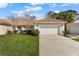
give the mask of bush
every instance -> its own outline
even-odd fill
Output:
[[[8,34],[13,34],[13,31],[8,30],[7,33]]]
[[[30,34],[31,34],[31,30],[28,30],[27,33]]]
[[[38,36],[39,34],[39,30],[31,30],[31,34],[35,36]]]
[[[14,30],[14,33],[17,34],[18,30]]]
[[[23,34],[27,34],[29,32],[26,30],[22,30]]]
[[[31,34],[31,30],[24,30],[23,33],[26,34]]]
[[[69,31],[63,31],[64,35],[65,36],[69,34]]]

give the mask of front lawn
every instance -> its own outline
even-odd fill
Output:
[[[11,35],[6,35],[0,36],[0,56],[38,56],[39,54],[39,40],[38,36],[34,36],[21,34],[15,34]]]

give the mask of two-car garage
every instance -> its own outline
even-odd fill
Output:
[[[49,24],[51,23],[46,24],[48,23],[44,24],[39,24],[39,27],[40,35],[44,34],[42,35],[46,34],[57,35],[63,35],[64,27],[64,26],[65,25],[61,24],[57,23],[59,24],[55,23],[56,24],[53,23]]]
[[[63,35],[64,27],[65,22],[61,20],[53,19],[42,19],[44,20],[40,20],[36,23],[38,26],[38,28],[40,32],[40,36],[42,34],[46,34],[59,35]]]
[[[58,29],[56,28],[41,28],[40,30],[40,34],[58,34]]]
[[[43,25],[39,25],[40,34],[61,34],[59,32],[60,28],[56,25],[50,24],[41,24]]]

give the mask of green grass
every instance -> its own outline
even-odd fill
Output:
[[[79,37],[76,38],[72,40],[74,40],[79,42]]]
[[[0,36],[0,56],[38,56],[39,54],[39,40],[38,36],[25,35],[21,34],[15,34],[11,35],[8,35]]]

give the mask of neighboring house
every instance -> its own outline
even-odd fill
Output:
[[[4,35],[7,34],[8,31],[12,31],[13,30],[11,25],[10,21],[2,19],[0,19],[0,35]]]
[[[35,28],[39,29],[41,35],[42,34],[57,34],[55,35],[59,34],[57,35],[63,35],[64,28],[64,24],[67,22],[61,20],[55,19],[44,19],[40,20],[36,22],[35,23]]]
[[[72,34],[79,34],[79,16],[76,16],[75,21],[72,23],[67,24],[67,30]]]

